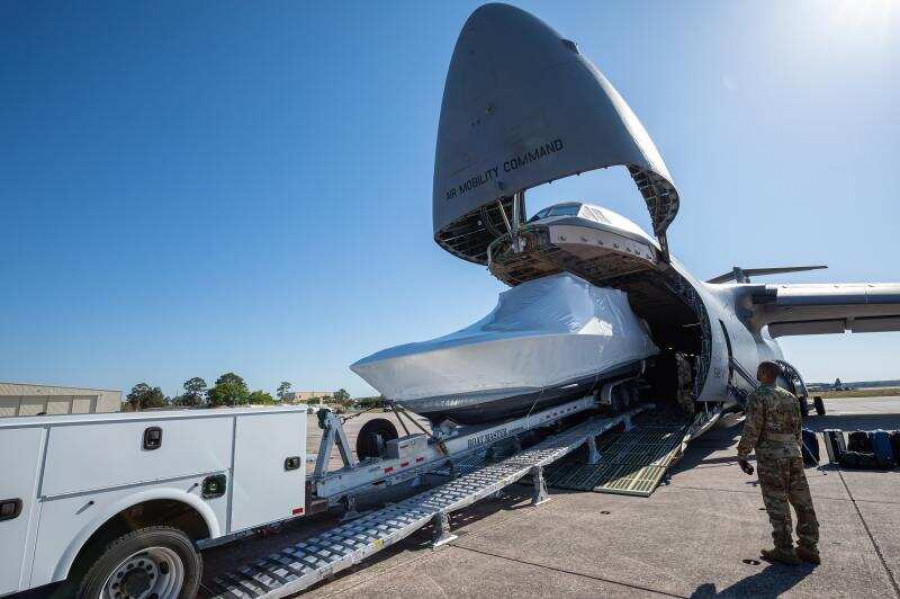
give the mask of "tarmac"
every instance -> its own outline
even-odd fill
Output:
[[[428,545],[431,533],[426,529],[301,595],[308,598],[439,597],[805,597],[900,597],[900,471],[846,471],[829,464],[822,447],[823,467],[806,469],[820,524],[822,565],[783,566],[762,561],[758,550],[771,544],[770,529],[755,476],[745,476],[735,462],[735,448],[743,426],[739,419],[727,420],[693,443],[658,490],[649,498],[551,490],[551,501],[532,508],[528,487],[512,486],[503,498],[486,500],[454,515],[451,520],[457,540],[434,551]],[[334,525],[331,517],[315,517],[286,524],[279,535],[246,539],[204,552],[206,579]],[[806,424],[812,429],[900,428],[900,398],[826,399],[827,415],[811,417]]]

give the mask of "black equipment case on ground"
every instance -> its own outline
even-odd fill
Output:
[[[801,448],[803,460],[806,466],[815,466],[819,464],[820,456],[820,451],[818,438],[815,432],[809,429],[804,428],[801,432],[801,437],[802,443]]]
[[[848,438],[847,447],[848,451],[866,453],[872,453],[873,451],[871,436],[871,432],[867,431],[858,430],[848,433]]]
[[[825,429],[823,433],[825,448],[830,462],[836,464],[840,462],[841,455],[846,451],[845,439],[843,431],[835,429]]]

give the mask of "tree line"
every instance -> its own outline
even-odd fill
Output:
[[[283,381],[278,385],[275,397],[263,390],[251,391],[243,377],[229,371],[217,378],[213,386],[209,387],[202,377],[193,377],[184,382],[182,393],[173,397],[166,396],[158,386],[152,386],[145,382],[136,384],[126,396],[126,408],[134,411],[154,408],[177,407],[195,408],[251,405],[276,405],[284,401],[292,386],[291,382]],[[350,401],[350,395],[343,388],[333,394],[336,401],[343,403]]]

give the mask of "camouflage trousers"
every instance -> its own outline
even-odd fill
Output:
[[[693,393],[679,389],[677,396],[677,400],[680,407],[685,414],[692,417],[695,413],[695,405]]]
[[[774,543],[777,548],[789,548],[793,547],[792,534],[792,522],[789,504],[793,506],[797,515],[797,523],[796,532],[799,540],[798,544],[809,549],[816,549],[819,538],[819,526],[814,509],[809,487],[805,475],[802,457],[774,458],[757,455],[758,474],[764,502],[772,526]]]

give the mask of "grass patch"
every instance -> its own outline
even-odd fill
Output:
[[[884,388],[858,389],[847,391],[831,391],[811,393],[811,396],[820,396],[826,399],[849,398],[853,398],[895,396],[900,396],[900,387],[886,387]]]

